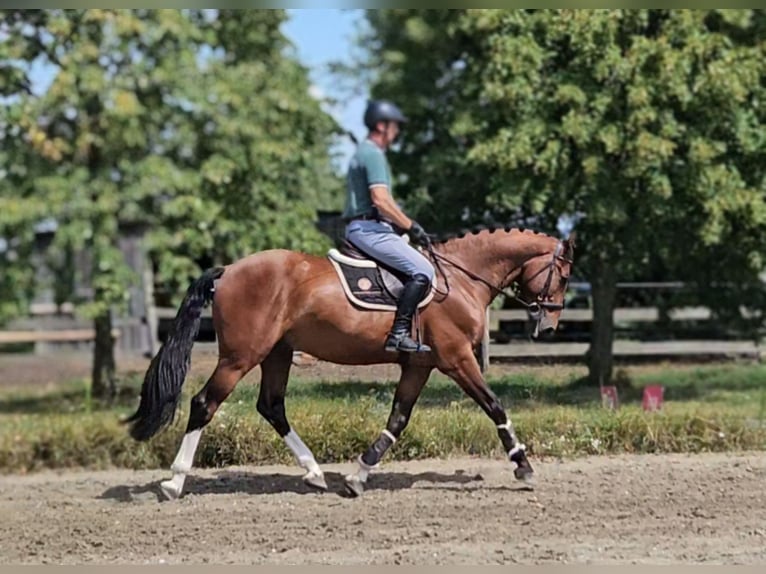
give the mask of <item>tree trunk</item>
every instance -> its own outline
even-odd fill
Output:
[[[614,311],[616,299],[616,270],[608,263],[601,263],[596,271],[592,285],[593,317],[591,329],[591,344],[588,352],[589,358],[589,379],[600,386],[609,384],[611,380],[613,367]]]
[[[92,387],[91,394],[94,399],[103,400],[110,402],[115,398],[117,390],[116,385],[115,371],[114,340],[112,334],[112,321],[111,316],[108,312],[97,317],[94,322],[95,330],[95,345],[93,358],[92,381]]]

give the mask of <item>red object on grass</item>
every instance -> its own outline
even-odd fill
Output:
[[[617,409],[619,404],[618,399],[618,395],[616,386],[602,386],[601,391],[602,405],[607,408],[613,409]]]
[[[652,411],[659,410],[662,406],[664,395],[664,387],[660,385],[650,385],[644,388],[642,406],[645,411]]]

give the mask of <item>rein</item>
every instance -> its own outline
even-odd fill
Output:
[[[449,258],[435,251],[430,241],[426,248],[439,271],[445,279],[446,292],[442,293],[445,297],[449,295],[450,288],[447,276],[438,260],[445,261],[471,278],[482,283],[498,294],[513,298],[524,306],[532,319],[540,319],[543,310],[562,310],[565,305],[545,301],[551,284],[556,260],[560,259],[571,264],[571,260],[561,255],[563,248],[563,243],[559,241],[549,263],[534,275],[535,277],[547,269],[548,273],[544,287],[536,297],[536,301],[528,302],[515,290],[508,292],[506,288],[498,287],[477,274],[471,271]],[[508,275],[515,270],[513,268]]]

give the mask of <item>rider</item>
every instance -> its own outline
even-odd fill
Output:
[[[343,219],[348,222],[345,231],[346,239],[369,256],[405,274],[407,278],[398,305],[392,328],[385,343],[385,351],[424,352],[431,351],[427,345],[420,345],[411,338],[412,322],[418,305],[429,291],[435,274],[433,266],[419,251],[414,248],[395,230],[394,226],[406,232],[413,243],[425,246],[429,244],[429,236],[418,223],[405,215],[393,199],[391,171],[385,153],[400,132],[400,126],[408,120],[396,105],[387,101],[370,101],[364,115],[364,122],[369,130],[367,138],[360,143],[350,163],[347,175],[347,197]]]

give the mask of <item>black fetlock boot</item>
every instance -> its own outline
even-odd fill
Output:
[[[423,344],[419,344],[411,338],[412,322],[418,305],[426,295],[430,287],[430,282],[425,275],[418,274],[405,284],[398,306],[392,329],[387,338],[385,345],[385,351],[414,352],[428,352],[432,349],[428,346]]]

